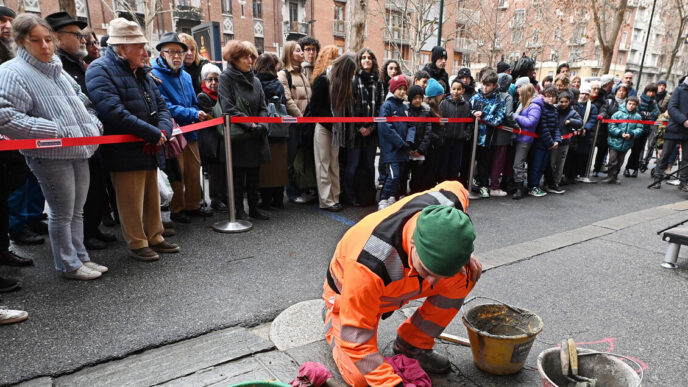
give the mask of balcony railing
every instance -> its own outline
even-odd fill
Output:
[[[384,38],[385,42],[395,42],[401,44],[409,44],[409,33],[408,29],[397,28],[393,29],[391,33],[386,30],[384,34]]]
[[[333,20],[333,35],[336,37],[346,37],[345,22],[344,20]]]
[[[454,50],[457,52],[466,53],[474,53],[477,49],[477,43],[474,39],[464,38],[458,38],[455,42]]]
[[[296,21],[284,21],[284,28],[285,32],[290,33],[300,34],[304,35],[308,35],[308,23]]]
[[[178,5],[173,8],[173,13],[172,11],[173,18],[182,20],[203,21],[203,13],[201,8],[183,5]]]

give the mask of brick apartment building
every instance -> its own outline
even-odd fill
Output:
[[[501,59],[511,63],[524,54],[535,59],[539,79],[555,74],[558,63],[569,62],[573,76],[596,77],[601,75],[602,58],[592,14],[588,6],[574,9],[560,9],[545,0],[466,0],[465,8],[478,10],[481,16],[478,23],[465,34],[475,48],[466,59],[474,70],[490,65],[494,66]],[[649,24],[652,0],[630,0],[616,43],[609,73],[619,77],[628,69],[637,74],[640,68],[641,59]],[[675,42],[667,34],[668,28],[659,11],[671,3],[665,0],[658,0],[654,17],[643,70],[642,84],[657,81],[666,70],[665,66],[669,61],[669,50]],[[678,52],[674,69],[682,69],[687,55],[684,44]],[[678,74],[671,75],[670,84],[675,84],[682,70],[677,70]]]
[[[523,54],[536,59],[539,80],[554,73],[558,63],[569,62],[574,76],[599,76],[602,60],[591,13],[587,7],[572,9],[559,9],[546,0],[446,0],[443,18],[442,42],[448,53],[448,73],[455,74],[462,66],[469,66],[475,71],[486,65],[494,66],[501,59],[512,62]],[[88,22],[98,36],[105,35],[109,21],[116,15],[130,17],[125,2],[143,18],[147,4],[160,4],[163,11],[153,17],[152,47],[165,31],[190,32],[191,28],[203,22],[212,21],[219,23],[222,44],[231,39],[252,41],[262,51],[280,53],[285,42],[309,35],[315,36],[323,45],[334,44],[344,50],[346,32],[349,27],[346,15],[346,0],[76,0],[77,16]],[[414,41],[419,20],[432,21],[438,17],[437,5],[428,10],[421,20],[410,10],[402,10],[398,5],[406,2],[395,0],[369,0],[365,44],[376,53],[380,62],[390,58],[402,59],[405,68],[409,73],[429,62],[431,49],[437,42],[437,25],[418,42]],[[617,40],[610,72],[618,77],[627,69],[638,72],[648,26],[652,0],[629,0],[629,7]],[[643,72],[644,81],[656,81],[666,69],[662,67],[668,60],[667,48],[673,44],[666,33],[671,27],[655,14]],[[23,12],[34,12],[43,16],[59,10],[58,0],[0,0],[5,5],[17,10],[20,2]],[[683,68],[688,57],[682,45],[674,68]],[[668,6],[670,0],[658,0],[658,9]],[[674,85],[680,71],[668,81]]]

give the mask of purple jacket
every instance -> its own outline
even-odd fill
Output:
[[[543,97],[538,95],[532,101],[528,106],[516,115],[514,117],[523,131],[534,133],[536,133],[544,102]],[[524,135],[516,135],[516,142],[532,143],[535,138]]]

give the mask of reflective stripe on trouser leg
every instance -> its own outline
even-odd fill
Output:
[[[433,288],[424,290],[417,298],[428,297],[411,317],[406,320],[397,330],[398,336],[415,347],[423,349],[431,349],[434,345],[435,338],[440,335],[458,313],[465,297],[470,291],[474,285],[473,281],[466,288],[466,277],[460,273],[456,276],[438,281]]]
[[[332,350],[333,358],[345,382],[354,387],[364,387],[368,385],[367,381],[359,369],[358,364],[354,364],[352,360],[342,351],[340,346],[341,340],[341,326],[338,314],[333,313],[329,309],[325,320],[326,334],[326,339]],[[363,367],[370,366],[373,362],[366,362],[359,364]]]

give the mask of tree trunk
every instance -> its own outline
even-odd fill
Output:
[[[76,4],[75,0],[59,0],[59,2],[60,10],[66,12],[71,16],[75,18],[77,18],[76,11]]]
[[[607,29],[606,26],[605,10],[606,6],[613,7],[607,3],[611,0],[603,0],[601,5],[600,5],[603,17],[600,17],[597,7],[600,1],[592,0],[590,6],[592,12],[598,40],[602,52],[603,62],[601,74],[605,74],[609,73],[613,56],[614,48],[618,39],[619,32],[623,22],[624,14],[627,9],[628,0],[620,0],[618,6],[614,11],[613,23],[610,35],[606,36]]]
[[[349,28],[347,28],[346,35],[345,46],[346,50],[355,52],[364,47],[365,31],[365,27],[367,16],[367,0],[351,0],[346,2],[346,16],[349,23]]]

